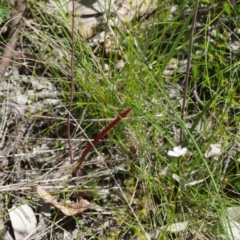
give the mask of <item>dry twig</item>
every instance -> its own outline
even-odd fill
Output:
[[[4,77],[6,70],[9,65],[11,60],[17,43],[17,39],[19,34],[20,21],[26,9],[26,5],[22,3],[19,7],[18,6],[17,12],[13,17],[12,21],[11,22],[12,29],[9,34],[9,39],[10,39],[5,48],[1,59],[0,60],[0,79],[2,79]]]

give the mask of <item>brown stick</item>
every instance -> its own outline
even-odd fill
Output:
[[[12,29],[9,34],[9,39],[10,39],[5,48],[2,56],[0,60],[0,79],[2,79],[4,77],[6,70],[9,65],[13,55],[17,42],[17,38],[19,34],[19,33],[18,29],[20,25],[20,21],[26,9],[26,5],[22,3],[19,7],[18,5],[18,7],[16,15],[15,13],[11,22]]]

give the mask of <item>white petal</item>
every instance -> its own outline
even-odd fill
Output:
[[[15,238],[17,240],[22,240],[24,239],[36,229],[37,220],[33,211],[27,204],[23,204],[25,205],[18,206],[14,206],[10,209],[8,210],[14,232]]]
[[[181,156],[186,154],[187,150],[187,148],[185,146],[184,149],[183,147],[179,153]]]
[[[179,157],[180,156],[179,153],[174,152],[176,151],[169,150],[167,153],[168,156]]]
[[[168,156],[178,157],[186,154],[187,150],[188,149],[184,147],[183,149],[180,145],[175,147],[174,146],[173,151],[171,150],[170,149],[167,153]]]
[[[175,147],[174,146],[173,151],[177,153],[181,152],[182,148],[180,145]]]

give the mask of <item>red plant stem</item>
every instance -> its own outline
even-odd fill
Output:
[[[103,129],[100,133],[88,146],[84,151],[80,157],[78,161],[78,163],[75,167],[72,172],[72,176],[74,177],[77,176],[77,172],[78,172],[81,165],[83,161],[86,156],[99,141],[102,138],[115,126],[118,122],[128,114],[131,110],[132,109],[128,108],[119,116],[111,122],[108,126]]]

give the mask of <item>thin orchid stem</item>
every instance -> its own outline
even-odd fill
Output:
[[[190,34],[189,47],[187,63],[185,80],[184,81],[184,94],[182,107],[181,112],[181,116],[182,122],[184,122],[184,118],[185,112],[187,95],[189,80],[190,71],[191,63],[191,59],[193,46],[193,42],[195,27],[196,20],[198,8],[199,2],[199,0],[196,0],[193,17],[191,29]],[[182,145],[183,139],[183,129],[181,126],[180,131],[180,139],[179,144]]]
[[[72,0],[72,35],[71,33],[72,43],[71,60],[71,78],[70,93],[70,97],[68,109],[67,129],[67,134],[69,149],[69,155],[71,164],[73,164],[73,157],[71,139],[71,120],[70,122],[71,115],[72,103],[73,99],[74,85],[74,19],[75,15],[74,8],[75,8],[74,4],[74,0]]]

